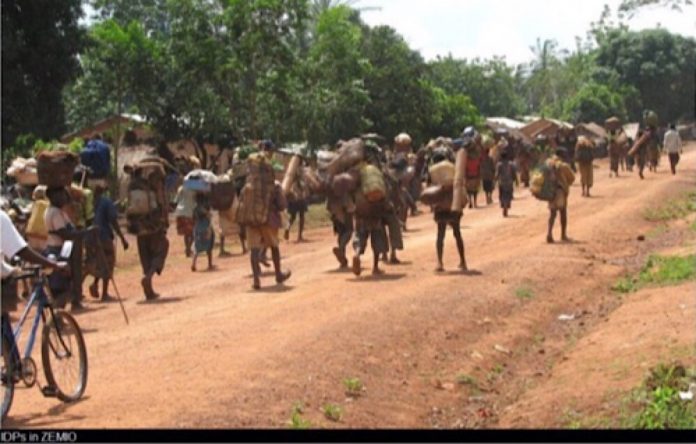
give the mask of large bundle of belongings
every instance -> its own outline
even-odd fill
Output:
[[[530,186],[530,190],[533,196],[540,200],[550,202],[554,200],[558,189],[564,184],[569,187],[575,180],[574,175],[568,164],[558,160],[548,159],[537,166],[532,173]]]
[[[238,210],[236,218],[237,222],[243,225],[254,226],[261,226],[267,224],[270,208],[270,204],[273,194],[275,183],[275,173],[271,162],[265,154],[261,153],[254,153],[249,156],[246,162],[247,171],[246,182],[240,193]]]
[[[239,205],[239,199],[236,198],[237,194],[237,185],[234,179],[232,170],[230,169],[227,174],[220,175],[215,183],[211,188],[211,207],[218,210],[219,214],[220,236],[233,236],[239,234],[239,226],[237,222],[237,213]]]
[[[532,172],[530,184],[530,190],[533,196],[542,201],[552,201],[555,197],[558,184],[556,174],[556,170],[546,162],[542,162]]]
[[[356,207],[356,213],[360,216],[373,216],[382,210],[387,194],[387,188],[384,175],[380,168],[367,162],[369,149],[362,138],[355,138],[348,141],[342,142],[336,153],[324,152],[319,152],[317,160],[318,170],[318,175],[324,184],[331,189],[333,196],[342,197],[352,192]]]
[[[37,171],[39,184],[45,185],[50,188],[69,186],[72,182],[74,172],[79,162],[78,156],[75,154],[66,150],[59,149],[52,151],[42,151],[37,156]]]
[[[595,147],[595,144],[592,140],[585,136],[579,136],[576,146],[576,151],[577,159],[582,162],[591,162],[593,159],[593,151]]]
[[[167,223],[167,215],[166,198],[164,194],[164,186],[165,170],[163,164],[154,157],[146,157],[136,164],[124,166],[124,171],[130,175],[127,190],[127,204],[126,211],[128,232],[135,235],[145,235],[154,233],[162,229]]]
[[[621,122],[619,118],[617,117],[612,117],[605,120],[605,126],[608,130],[613,131],[615,131],[621,128]]]
[[[209,194],[209,200],[212,209],[219,211],[229,210],[233,204],[236,194],[235,184],[229,174],[218,176],[207,170],[199,169],[194,169],[185,176],[183,185],[184,189],[198,193],[202,193]]]
[[[90,168],[90,177],[94,179],[104,179],[108,177],[111,169],[111,160],[109,146],[101,140],[93,139],[88,142],[80,154],[80,159],[81,163]]]
[[[36,186],[39,182],[37,168],[37,160],[33,158],[26,159],[19,156],[18,158],[14,159],[7,171],[7,176],[14,178],[19,185],[28,186]]]
[[[412,138],[406,133],[401,133],[395,137],[394,142],[394,151],[397,153],[407,153],[411,152]]]
[[[428,157],[429,165],[428,170],[431,186],[425,189],[420,196],[421,202],[432,207],[436,210],[449,210],[455,212],[460,212],[468,200],[465,188],[467,157],[466,149],[460,149],[455,153],[453,149],[454,145],[452,139],[440,137],[428,143]]]

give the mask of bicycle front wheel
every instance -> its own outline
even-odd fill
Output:
[[[72,316],[62,311],[56,311],[43,328],[42,341],[42,361],[46,378],[49,385],[57,388],[57,397],[64,402],[74,402],[81,398],[86,388],[88,367],[86,348],[83,336],[78,324]]]
[[[1,343],[2,349],[2,365],[0,372],[2,383],[2,413],[1,417],[4,421],[9,411],[13,400],[14,390],[14,370],[11,352],[11,346],[7,338],[3,334]]]

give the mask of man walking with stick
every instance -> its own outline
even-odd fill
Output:
[[[108,292],[109,280],[113,278],[116,256],[116,251],[114,241],[114,230],[119,237],[125,250],[129,249],[129,245],[122,232],[118,224],[116,207],[112,200],[105,195],[106,188],[102,185],[95,186],[95,215],[94,224],[98,229],[94,241],[99,261],[94,281],[89,287],[90,295],[96,299],[100,299],[98,288],[98,281],[102,278],[102,287],[101,302],[110,302],[115,300]]]

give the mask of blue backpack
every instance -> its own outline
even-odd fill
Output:
[[[91,177],[96,178],[104,178],[108,176],[111,169],[110,152],[108,145],[100,140],[92,140],[87,143],[85,148],[80,155],[80,159],[82,164],[90,168],[92,171]]]

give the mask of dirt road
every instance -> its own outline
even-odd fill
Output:
[[[166,271],[154,284],[163,297],[159,303],[143,304],[139,283],[139,269],[134,251],[119,251],[117,281],[132,323],[125,325],[117,304],[90,303],[91,311],[77,317],[86,334],[89,357],[89,382],[84,400],[70,406],[44,397],[36,390],[18,389],[7,426],[53,428],[191,427],[196,428],[287,427],[291,409],[296,402],[304,403],[304,417],[315,427],[485,427],[494,426],[549,427],[561,420],[551,412],[537,416],[524,416],[515,404],[533,392],[535,398],[552,395],[538,388],[550,383],[569,350],[606,321],[622,303],[607,287],[659,240],[640,243],[635,238],[651,229],[643,217],[643,209],[694,188],[696,177],[696,146],[692,145],[680,164],[680,175],[670,176],[665,158],[658,174],[649,173],[641,182],[636,173],[609,180],[607,161],[598,162],[592,199],[581,198],[578,183],[571,191],[569,233],[573,243],[545,244],[546,205],[532,198],[526,190],[518,191],[509,219],[503,219],[497,206],[466,211],[462,224],[470,273],[456,273],[457,260],[451,232],[446,239],[445,275],[435,274],[435,225],[429,212],[410,220],[401,266],[386,266],[387,274],[377,279],[338,272],[331,250],[335,242],[329,228],[308,232],[309,244],[283,243],[284,264],[294,272],[288,287],[252,292],[248,256],[217,260],[219,271],[191,273],[174,228],[170,228],[171,252]],[[342,380],[356,376],[365,384],[365,392],[356,400],[346,399]],[[343,408],[343,419],[337,423],[325,419],[319,408],[330,402]],[[573,314],[580,320],[564,323],[557,320],[559,314]],[[476,388],[466,382],[465,374],[476,380]],[[270,275],[261,284],[273,284]],[[567,368],[563,377],[574,377]]]

